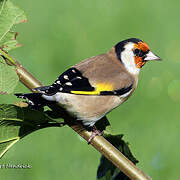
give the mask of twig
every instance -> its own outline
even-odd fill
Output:
[[[97,136],[91,141],[91,145],[95,148],[108,159],[123,172],[131,179],[134,180],[151,180],[151,178],[149,177],[143,172],[138,168],[129,160],[118,150],[103,137],[101,136]],[[14,65],[16,67],[16,71],[18,75],[20,80],[25,86],[31,90],[33,88],[42,86],[42,83],[39,81],[33,76],[14,59],[11,57],[6,53],[1,50],[0,49],[0,53],[5,57],[8,62],[8,64]],[[86,131],[81,124],[76,124],[68,123],[68,125],[82,137],[83,137],[87,142],[90,137],[92,132]],[[67,117],[70,119],[69,121],[71,120],[71,116]]]

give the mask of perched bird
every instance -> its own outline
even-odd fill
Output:
[[[53,101],[66,110],[69,114],[77,119],[82,121],[85,126],[92,126],[109,112],[121,104],[129,98],[134,91],[137,86],[138,80],[138,75],[141,68],[145,65],[147,61],[160,60],[160,58],[151,52],[148,45],[144,41],[135,38],[131,38],[120,42],[113,47],[108,53],[103,54],[86,59],[70,68],[60,75],[56,81],[50,86],[38,87],[33,90],[39,93],[19,94],[15,94],[17,97],[26,99],[30,106],[36,108],[40,108],[46,105],[49,101]]]

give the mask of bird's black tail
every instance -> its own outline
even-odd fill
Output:
[[[19,94],[15,94],[18,98],[22,98],[26,100],[30,107],[34,109],[38,109],[42,108],[50,103],[50,102],[43,98],[41,93],[27,93],[25,94],[21,93],[17,93]]]

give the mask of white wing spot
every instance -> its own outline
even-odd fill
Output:
[[[26,99],[30,105],[34,105],[33,101],[32,101],[28,99]]]
[[[71,72],[76,73],[74,69],[71,70],[73,71]]]
[[[64,79],[69,80],[68,75],[64,75]]]
[[[82,77],[77,76],[76,78],[78,79],[82,79]]]
[[[64,84],[67,84],[65,85],[72,86],[72,83],[70,82],[68,82]]]
[[[64,89],[62,87],[58,90],[62,91]]]
[[[61,83],[59,80],[55,82],[58,84],[62,84]]]

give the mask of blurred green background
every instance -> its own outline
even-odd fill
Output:
[[[124,139],[130,143],[130,147],[135,156],[139,161],[138,166],[154,179],[164,180],[167,179],[179,180],[179,159],[178,151],[180,147],[179,138],[179,131],[180,123],[179,119],[180,95],[180,59],[179,55],[180,27],[179,15],[180,1],[176,0],[172,1],[162,0],[157,1],[153,0],[149,1],[105,0],[76,0],[30,1],[20,0],[14,2],[24,9],[28,17],[28,23],[18,25],[16,29],[19,33],[18,39],[24,46],[11,52],[11,55],[21,62],[26,68],[45,84],[49,85],[67,68],[83,59],[106,52],[116,43],[127,38],[136,37],[145,40],[150,46],[152,51],[162,58],[163,62],[150,62],[144,66],[140,74],[138,87],[132,97],[125,103],[110,113],[108,117],[111,123],[113,132],[117,134],[125,134]],[[23,180],[41,179],[46,180],[53,179],[72,180],[94,180],[96,177],[96,172],[99,161],[100,155],[97,151],[90,146],[68,127],[61,128],[51,128],[38,131],[24,138],[12,148],[1,160],[0,164],[6,163],[17,164],[30,164],[33,168],[24,170],[0,169],[1,179],[6,180],[16,179]],[[19,101],[12,95],[0,95],[0,103],[13,103]],[[20,82],[15,92],[30,92]]]

